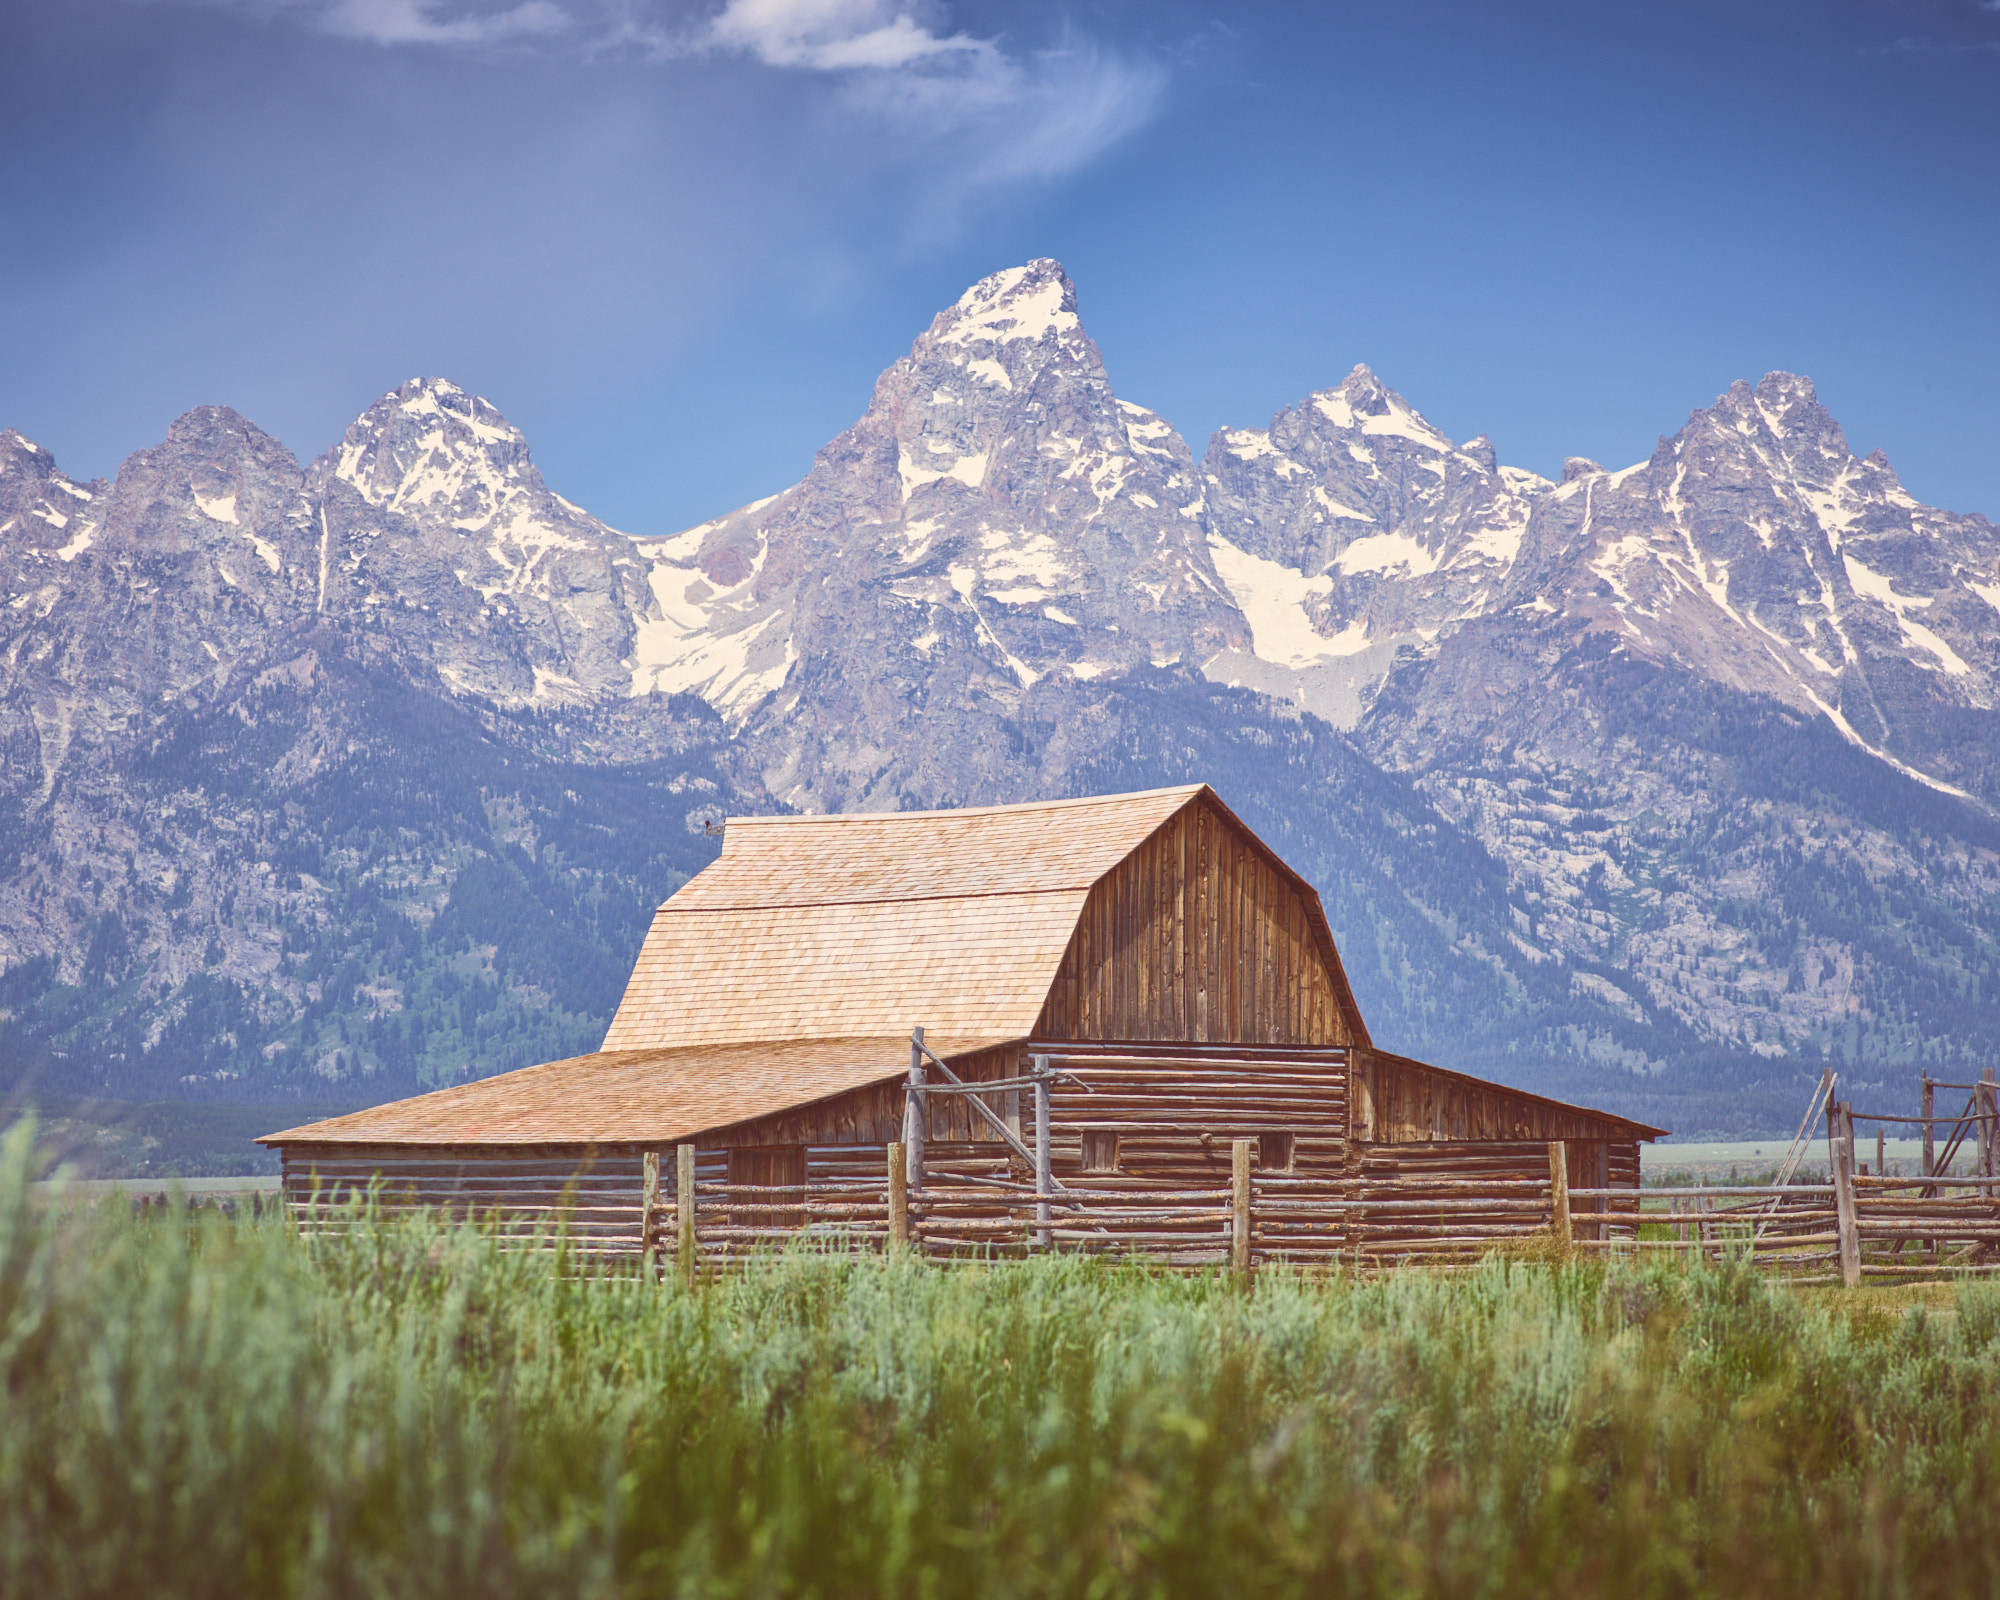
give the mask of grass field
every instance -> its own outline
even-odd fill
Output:
[[[1253,1288],[1065,1259],[943,1269],[906,1260],[788,1254],[698,1290],[580,1274],[552,1253],[504,1254],[475,1230],[364,1223],[342,1237],[303,1241],[281,1223],[28,1201],[28,1135],[16,1129],[0,1162],[0,1593],[25,1596],[723,1596],[1960,1595],[2000,1593],[2000,1291],[1975,1284],[1841,1294],[1782,1290],[1728,1269],[1619,1270],[1494,1260],[1459,1275],[1407,1273],[1350,1284],[1263,1274]]]

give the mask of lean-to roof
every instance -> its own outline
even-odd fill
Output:
[[[543,1064],[266,1136],[260,1143],[301,1147],[316,1144],[480,1145],[539,1144],[664,1144],[815,1102],[907,1074],[911,1047],[907,1029],[899,1035],[601,1052]],[[946,1057],[966,1053],[997,1042],[991,1039],[930,1037],[931,1046]]]

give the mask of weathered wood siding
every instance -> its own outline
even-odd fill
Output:
[[[1036,1028],[1036,1037],[1053,1040],[1109,1040],[1338,1046],[1352,1042],[1331,969],[1331,940],[1308,897],[1257,841],[1203,799],[1179,811],[1105,876],[1090,893]]]
[[[1481,1141],[1583,1141],[1633,1138],[1629,1123],[1421,1063],[1371,1050],[1357,1051],[1352,1089],[1354,1139],[1367,1145]]]

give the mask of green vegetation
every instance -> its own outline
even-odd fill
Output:
[[[585,1272],[553,1253],[504,1253],[478,1231],[364,1221],[344,1236],[302,1240],[281,1223],[31,1203],[27,1133],[15,1130],[0,1175],[0,1592],[17,1595],[824,1596],[1992,1594],[2000,1589],[2000,1291],[1981,1285],[1876,1295],[1789,1294],[1732,1271],[1607,1271],[1494,1260],[1472,1271],[1317,1284],[1270,1274],[1253,1288],[1062,1259],[947,1270],[903,1260],[788,1254],[696,1291]]]

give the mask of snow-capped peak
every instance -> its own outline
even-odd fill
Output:
[[[1402,396],[1382,383],[1366,364],[1357,364],[1339,387],[1317,392],[1311,398],[1312,407],[1337,428],[1358,428],[1362,433],[1401,437],[1428,448],[1446,450],[1453,448],[1452,441],[1405,401]]]
[[[934,322],[928,337],[933,345],[1010,344],[1020,340],[1040,341],[1053,332],[1059,340],[1080,330],[1074,287],[1057,260],[1042,258],[983,277]]]
[[[416,378],[386,395],[351,425],[336,453],[333,476],[352,485],[369,503],[404,512],[415,510],[447,511],[462,525],[485,522],[515,490],[541,487],[523,436],[491,403],[441,378]]]

